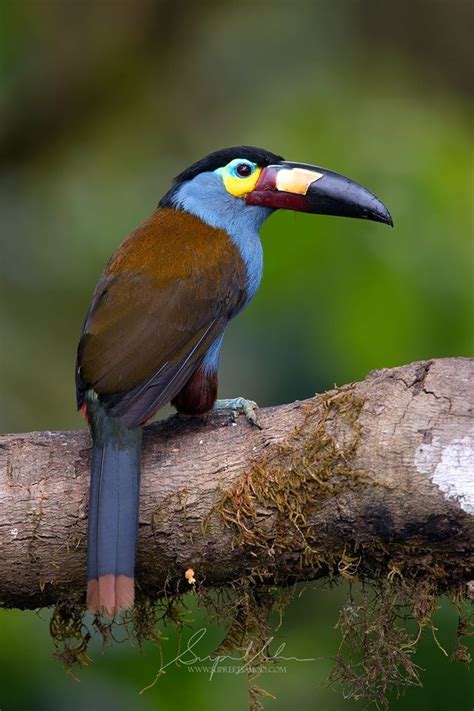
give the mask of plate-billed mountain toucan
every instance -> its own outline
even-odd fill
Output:
[[[390,214],[382,202],[360,185],[336,173],[310,165],[285,161],[279,156],[259,148],[242,146],[214,152],[182,171],[150,217],[131,233],[110,259],[96,287],[79,342],[76,371],[77,403],[90,424],[93,441],[89,510],[87,606],[93,611],[110,615],[134,605],[134,569],[138,522],[141,434],[143,425],[164,405],[171,402],[179,412],[198,415],[219,406],[240,408],[254,421],[253,403],[240,399],[216,402],[219,353],[227,324],[249,303],[259,287],[262,274],[262,248],[258,230],[273,210],[282,209],[367,219],[392,225]]]

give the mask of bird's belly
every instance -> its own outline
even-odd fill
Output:
[[[198,415],[203,414],[211,410],[217,397],[217,371],[206,369],[203,363],[194,373],[183,388],[173,399],[171,403],[179,412],[190,415]]]

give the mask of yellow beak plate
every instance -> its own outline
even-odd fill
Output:
[[[282,169],[278,171],[276,178],[276,186],[279,191],[303,195],[306,195],[309,187],[312,183],[323,177],[321,173],[301,168],[292,168],[290,169]]]

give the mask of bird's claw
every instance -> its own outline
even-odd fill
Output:
[[[255,401],[243,399],[242,412],[250,423],[252,425],[258,428],[258,429],[262,429],[262,425],[260,423],[256,411],[258,407]]]
[[[249,423],[259,429],[263,429],[258,420],[256,411],[258,406],[256,402],[242,397],[238,397],[230,399],[217,400],[214,406],[214,409],[231,409],[234,422],[237,418],[238,414],[244,414]]]

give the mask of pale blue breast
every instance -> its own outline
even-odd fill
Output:
[[[225,332],[225,330],[214,342],[207,351],[204,358],[202,365],[206,373],[216,373],[218,369],[219,364],[220,352]]]
[[[261,281],[263,268],[263,252],[259,234],[260,228],[264,221],[271,213],[271,209],[253,206],[247,206],[244,200],[230,195],[225,188],[219,176],[212,172],[204,172],[179,187],[173,197],[173,203],[178,207],[198,217],[211,226],[225,230],[241,255],[247,271],[247,290],[246,299],[243,306],[247,305],[257,291]]]

